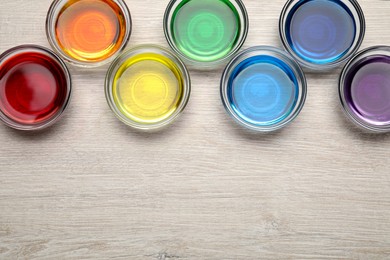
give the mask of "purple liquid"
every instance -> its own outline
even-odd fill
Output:
[[[352,112],[356,114],[360,118],[368,123],[379,126],[390,124],[390,56],[380,55],[375,55],[364,58],[353,66],[348,72],[346,76],[344,92],[346,101]]]

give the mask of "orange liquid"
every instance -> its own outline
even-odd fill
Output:
[[[57,19],[56,26],[56,37],[60,47],[70,57],[79,61],[94,62],[98,62],[106,59],[110,57],[120,49],[125,37],[126,31],[126,22],[122,11],[118,5],[114,2],[109,0],[70,0],[61,10]]]

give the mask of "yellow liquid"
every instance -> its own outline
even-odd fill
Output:
[[[114,78],[113,91],[114,102],[123,115],[138,123],[145,124],[154,124],[163,121],[171,116],[178,108],[183,98],[183,80],[181,72],[175,63],[168,58],[159,54],[151,53],[143,53],[130,58],[123,63],[118,70]]]

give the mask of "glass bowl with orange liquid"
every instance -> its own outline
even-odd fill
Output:
[[[130,37],[132,24],[129,9],[123,0],[54,0],[47,14],[46,27],[46,32],[49,43],[58,54],[65,60],[73,65],[84,67],[97,67],[110,62],[124,49]]]

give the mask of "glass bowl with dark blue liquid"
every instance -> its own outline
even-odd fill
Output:
[[[343,108],[347,115],[356,125],[361,127],[366,130],[379,133],[384,132],[390,132],[390,46],[374,46],[360,52],[349,61],[344,68],[340,76],[339,89],[340,98]]]
[[[249,129],[261,132],[267,132],[277,130],[285,126],[296,118],[302,109],[305,102],[307,90],[306,81],[303,71],[299,65],[287,52],[273,47],[265,46],[259,46],[250,48],[236,55],[227,66],[223,74],[221,81],[221,98],[228,114],[240,124]]]
[[[356,0],[289,0],[284,7],[280,17],[279,27],[281,39],[286,50],[304,67],[313,71],[328,70],[338,66],[346,61],[356,53],[363,40],[365,32],[365,22],[364,15],[361,8]]]

